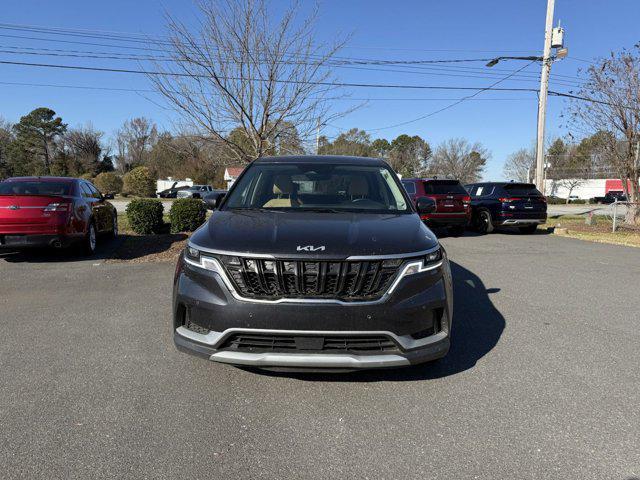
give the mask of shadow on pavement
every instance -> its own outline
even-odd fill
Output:
[[[117,249],[122,245],[125,240],[126,236],[122,235],[114,239],[105,237],[98,239],[95,253],[90,256],[82,254],[80,245],[71,245],[67,248],[60,249],[56,249],[49,247],[33,248],[29,248],[18,250],[0,249],[0,262],[4,261],[12,263],[36,263],[75,262],[104,260],[110,258]]]
[[[4,261],[12,263],[42,263],[99,261],[108,259],[125,260],[131,260],[148,256],[174,258],[179,252],[187,238],[187,234],[171,234],[167,233],[155,235],[119,235],[116,239],[104,238],[99,238],[95,255],[87,256],[82,254],[80,245],[72,245],[65,249],[41,248],[32,248],[20,250],[0,250],[0,262]]]
[[[274,376],[284,376],[309,381],[373,382],[380,381],[413,381],[440,378],[456,374],[474,367],[476,363],[496,346],[505,327],[505,319],[492,303],[489,295],[500,291],[500,288],[487,288],[477,275],[455,262],[451,262],[454,287],[454,314],[451,349],[446,357],[435,362],[397,369],[374,370],[346,373],[286,373],[255,370],[256,373]]]

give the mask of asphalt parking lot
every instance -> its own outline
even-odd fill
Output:
[[[0,255],[0,306],[4,331],[0,343],[0,469],[2,478],[530,478],[630,479],[640,476],[640,370],[638,361],[640,250],[543,235],[530,236],[500,233],[492,235],[442,239],[454,263],[455,307],[452,350],[445,360],[411,369],[323,375],[261,374],[212,363],[179,353],[173,347],[170,329],[170,298],[173,263],[120,264],[45,255]]]

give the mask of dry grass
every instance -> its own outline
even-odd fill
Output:
[[[176,260],[180,252],[184,248],[189,235],[185,233],[176,234],[166,233],[147,235],[139,235],[135,233],[130,229],[126,215],[120,214],[118,217],[119,231],[122,238],[122,242],[114,252],[108,262],[123,262],[134,263],[157,262],[171,262]],[[165,221],[169,220],[165,217]]]
[[[554,233],[562,236],[600,243],[605,243],[636,247],[640,247],[640,229],[627,227],[623,226],[618,228],[616,232],[612,232],[612,222],[609,218],[601,216],[596,217],[594,225],[587,225],[585,222],[585,216],[568,215],[555,218],[550,218],[545,225],[547,227],[552,227],[556,229]]]

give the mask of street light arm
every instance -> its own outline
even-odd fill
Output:
[[[486,64],[487,67],[492,67],[496,65],[499,61],[504,60],[515,60],[538,61],[544,61],[544,57],[536,56],[501,56],[493,59]]]

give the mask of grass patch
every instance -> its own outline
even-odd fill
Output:
[[[541,227],[554,228],[554,233],[559,235],[593,242],[614,244],[627,246],[640,247],[640,229],[637,229],[623,226],[619,227],[616,232],[612,232],[612,220],[605,216],[600,216],[594,217],[594,225],[589,225],[585,223],[586,215],[565,215],[547,219],[547,223]]]

